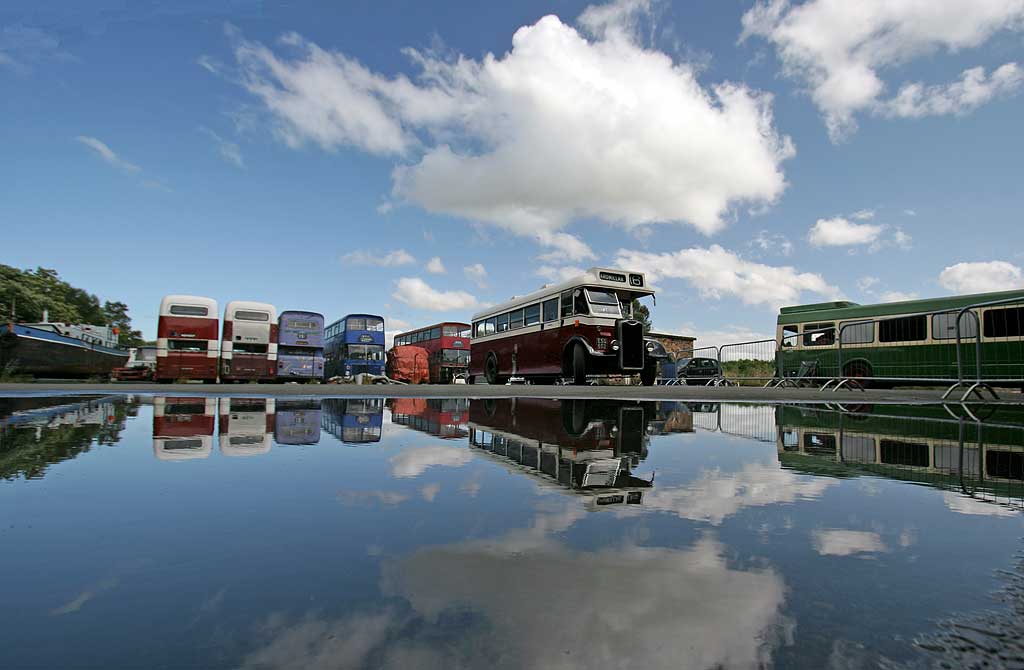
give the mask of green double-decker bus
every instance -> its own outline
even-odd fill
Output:
[[[785,377],[876,379],[875,384],[909,384],[944,383],[958,379],[957,315],[966,308],[972,307],[961,316],[959,352],[964,379],[981,379],[998,385],[1017,386],[1024,384],[1024,290],[1010,291],[866,305],[840,301],[785,307],[780,310],[776,336],[778,373]]]

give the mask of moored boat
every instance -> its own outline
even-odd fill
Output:
[[[129,356],[128,350],[118,346],[118,333],[114,327],[45,322],[41,323],[13,323],[5,325],[0,333],[0,369],[19,375],[31,375],[36,377],[71,378],[110,374],[113,369],[125,365]]]

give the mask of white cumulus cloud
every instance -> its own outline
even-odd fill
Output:
[[[440,257],[436,256],[430,259],[425,266],[426,271],[433,274],[445,274],[447,271]]]
[[[393,267],[413,264],[417,261],[413,256],[403,249],[399,249],[388,252],[377,252],[362,250],[358,250],[345,254],[340,257],[340,261],[344,264],[349,265],[371,265],[383,267]]]
[[[891,102],[883,99],[887,86],[882,72],[942,49],[954,52],[981,45],[999,31],[1024,29],[1024,0],[943,0],[934,2],[913,0],[811,0],[795,5],[786,0],[766,0],[758,3],[743,16],[741,40],[753,36],[763,37],[774,45],[785,74],[806,86],[814,103],[823,114],[832,140],[837,142],[856,128],[856,114],[867,111],[908,116],[964,112],[1014,88],[1016,64],[1007,63],[986,79],[983,71],[968,70],[959,82],[930,88],[919,84],[905,85]]]
[[[882,225],[853,223],[841,216],[827,219],[818,219],[809,231],[808,240],[814,246],[842,246],[870,244],[878,240],[884,229]]]
[[[963,72],[960,80],[948,84],[928,86],[920,83],[904,84],[893,98],[885,103],[883,110],[886,115],[908,118],[953,114],[963,115],[994,99],[1012,94],[1019,90],[1024,82],[1024,70],[1015,63],[1006,63],[987,76],[983,67],[974,67]]]
[[[916,292],[905,292],[896,290],[884,291],[880,296],[881,302],[900,302],[904,301],[915,300],[921,296]]]
[[[397,300],[418,309],[430,311],[445,311],[474,309],[482,305],[471,293],[457,290],[451,291],[442,291],[435,289],[420,278],[404,277],[397,280],[395,290],[391,296]]]
[[[949,290],[959,294],[967,294],[1010,290],[1024,288],[1024,273],[1021,268],[1006,261],[995,260],[986,262],[962,262],[947,267],[940,273],[939,280],[940,285]]]
[[[476,263],[464,267],[463,269],[464,275],[472,281],[475,282],[478,287],[483,288],[488,287],[487,280],[488,273],[484,265],[480,263]]]
[[[616,267],[640,269],[646,272],[652,283],[660,277],[683,279],[696,288],[702,296],[716,299],[725,296],[735,297],[747,304],[761,304],[773,307],[799,303],[803,292],[811,292],[827,297],[838,297],[841,293],[837,287],[831,285],[819,274],[806,272],[802,273],[790,266],[772,266],[746,260],[718,245],[713,245],[707,248],[697,247],[662,253],[622,250],[617,251]]]
[[[878,533],[873,532],[842,529],[830,529],[812,531],[812,542],[817,553],[822,555],[845,556],[886,552],[887,548]]]
[[[431,51],[405,50],[418,69],[416,78],[378,74],[344,53],[324,49],[294,34],[285,35],[276,49],[233,35],[241,82],[273,119],[278,137],[293,148],[311,142],[329,151],[349,147],[400,161],[393,171],[393,196],[431,211],[494,225],[563,252],[574,262],[594,257],[582,240],[561,230],[576,219],[594,219],[627,227],[668,222],[687,224],[706,234],[722,229],[738,207],[761,207],[773,203],[787,187],[781,164],[795,153],[791,141],[774,128],[771,95],[730,81],[705,85],[697,79],[697,67],[640,44],[629,28],[632,17],[646,9],[647,2],[621,2],[612,7],[588,9],[581,18],[586,34],[550,15],[515,31],[509,51],[500,55],[443,57]]]

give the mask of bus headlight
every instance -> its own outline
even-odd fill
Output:
[[[650,341],[646,343],[646,348],[647,352],[651,353],[655,350],[656,346],[654,342]]]
[[[610,344],[612,351],[618,351],[620,347],[620,346],[617,340],[612,340],[611,345]]]

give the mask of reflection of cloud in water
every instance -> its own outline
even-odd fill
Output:
[[[864,553],[878,553],[888,551],[886,546],[878,533],[873,532],[837,529],[817,530],[812,532],[812,540],[816,551],[822,555],[847,556]]]
[[[721,543],[707,536],[688,550],[631,546],[580,553],[550,539],[523,553],[499,540],[490,542],[475,541],[421,550],[405,559],[386,564],[381,586],[385,596],[406,600],[390,609],[328,620],[312,614],[294,623],[274,616],[257,634],[267,644],[244,659],[243,667],[284,670],[361,667],[406,668],[473,667],[547,669],[630,667],[657,668],[762,668],[790,628],[780,613],[786,591],[782,578],[772,568],[741,570],[728,568]]]
[[[433,483],[424,486],[420,489],[420,493],[423,499],[428,502],[432,502],[441,489],[441,485],[438,483]]]
[[[407,449],[389,459],[392,475],[401,478],[414,477],[418,476],[432,466],[461,467],[472,460],[472,454],[468,449],[448,446],[430,446]]]
[[[977,515],[1007,517],[1017,516],[1019,511],[993,502],[985,501],[951,491],[947,491],[942,493],[945,506],[953,512],[966,515]]]
[[[52,616],[60,616],[78,612],[85,604],[95,597],[107,591],[117,587],[120,583],[120,579],[116,577],[111,577],[89,587],[84,590],[74,598],[63,605],[53,609],[48,613]]]
[[[631,546],[580,553],[553,541],[524,553],[498,542],[471,542],[423,550],[384,569],[384,593],[408,598],[417,612],[431,620],[456,607],[481,612],[505,644],[513,644],[509,666],[529,668],[684,667],[757,667],[766,662],[783,626],[780,612],[785,590],[781,577],[771,569],[739,570],[728,568],[721,543],[706,537],[689,550]]]
[[[353,506],[379,504],[391,506],[400,504],[409,499],[409,496],[398,492],[381,490],[340,490],[337,494],[338,501],[344,504]]]
[[[741,471],[725,473],[718,469],[704,471],[701,477],[685,486],[676,488],[655,486],[644,498],[644,508],[672,512],[685,519],[708,522],[715,525],[746,507],[772,505],[819,498],[827,488],[835,484],[833,480],[801,476],[789,470],[781,469],[777,464],[747,463]]]

